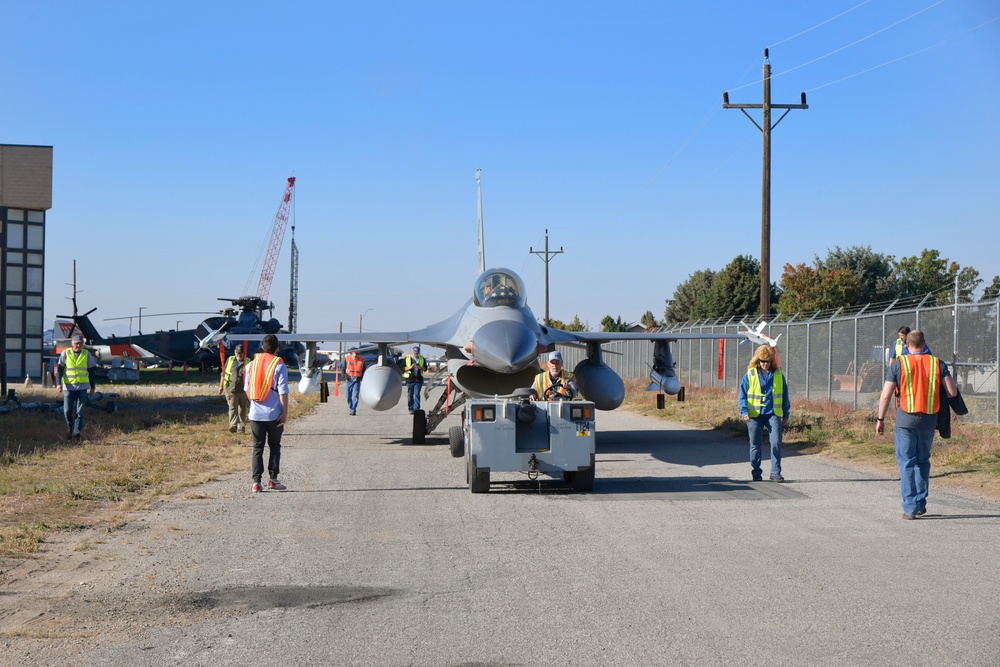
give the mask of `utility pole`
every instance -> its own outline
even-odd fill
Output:
[[[808,109],[805,92],[801,93],[800,104],[771,104],[770,81],[771,74],[767,48],[765,49],[763,71],[763,104],[730,104],[728,92],[723,93],[723,109],[738,108],[763,134],[762,218],[761,241],[760,309],[762,318],[767,319],[770,314],[770,175],[771,155],[770,144],[771,130],[793,109]],[[762,123],[758,124],[746,111],[746,109],[762,109],[763,113]],[[772,126],[771,122],[771,109],[785,109],[785,111]]]
[[[544,251],[534,251],[529,245],[529,252],[540,256],[543,260],[545,264],[545,309],[544,322],[545,326],[549,326],[549,268],[548,266],[552,256],[563,253],[562,245],[558,251],[549,251],[548,240],[548,231],[546,228],[545,233],[545,247]]]

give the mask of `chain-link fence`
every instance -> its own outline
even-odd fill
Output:
[[[1000,349],[1000,301],[923,308],[919,307],[872,309],[865,307],[854,313],[843,314],[779,317],[765,331],[773,338],[779,338],[777,350],[793,398],[832,400],[859,408],[876,406],[899,327],[906,326],[922,330],[933,354],[947,363],[967,403],[971,421],[1000,423],[1000,385],[998,381],[998,353]],[[734,398],[756,345],[749,343],[740,346],[735,340],[681,340],[671,346],[677,375],[685,385],[733,388]],[[624,378],[648,378],[653,346],[649,341],[620,341],[605,346],[604,361]],[[668,331],[682,333],[738,334],[745,330],[739,317],[724,320],[692,322],[670,327]],[[571,368],[586,354],[579,349],[565,349],[566,367]]]

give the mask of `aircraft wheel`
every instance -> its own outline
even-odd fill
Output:
[[[413,425],[412,440],[413,444],[424,444],[426,441],[426,433],[427,421],[425,411],[419,409],[414,411],[413,416]]]
[[[449,446],[451,455],[456,458],[464,457],[465,446],[464,441],[464,431],[462,426],[451,426],[449,430]]]
[[[490,481],[490,474],[488,469],[477,469],[475,456],[468,457],[469,464],[468,468],[469,478],[469,485],[471,493],[485,493],[489,491]]]
[[[592,492],[593,490],[595,475],[595,455],[591,453],[591,465],[588,469],[573,472],[570,479],[567,479],[572,485],[575,491],[584,492]],[[566,477],[568,473],[564,473],[564,480]]]

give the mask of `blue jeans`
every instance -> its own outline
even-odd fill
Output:
[[[925,509],[929,483],[931,445],[934,434],[934,428],[901,428],[897,425],[895,429],[895,447],[900,476],[903,513],[914,515],[918,510]]]
[[[354,413],[357,408],[360,390],[361,378],[348,378],[346,389],[347,391],[347,399],[350,412]]]
[[[418,383],[407,384],[407,401],[409,411],[414,411],[420,409],[420,395],[423,384],[422,382]]]
[[[74,436],[81,433],[83,425],[83,408],[88,398],[88,393],[89,387],[82,390],[64,390],[63,394],[64,404],[64,415],[67,426]]]
[[[770,476],[781,475],[781,469],[782,418],[774,414],[760,415],[755,418],[751,417],[747,423],[750,445],[750,461],[752,468],[752,475],[757,476],[762,476],[761,461],[761,452],[764,426],[768,427],[770,443],[771,463]]]

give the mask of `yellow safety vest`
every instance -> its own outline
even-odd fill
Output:
[[[534,382],[534,389],[539,399],[545,399],[545,393],[553,383],[552,379],[549,372],[545,371],[537,375]],[[566,385],[574,378],[573,374],[561,369],[558,379],[560,383],[554,393],[569,398],[569,387]]]
[[[232,370],[237,360],[236,356],[234,355],[227,359],[223,376],[223,386],[228,387],[232,379]],[[241,383],[237,383],[234,387],[235,393],[243,393],[243,387]]]
[[[404,379],[409,379],[413,366],[416,365],[422,369],[427,365],[423,355],[418,355],[415,360],[411,355],[407,355],[405,359],[405,371],[403,375]]]
[[[752,418],[759,416],[764,404],[765,397],[762,390],[758,370],[754,368],[748,371],[748,383],[747,396],[748,414]],[[784,395],[785,391],[782,372],[780,368],[776,368],[773,372],[772,391],[774,414],[779,417],[783,416]]]
[[[893,357],[899,357],[903,356],[903,349],[905,345],[905,340],[897,338],[894,348],[894,352]]]
[[[73,385],[89,385],[89,352],[85,349],[81,349],[80,353],[76,354],[71,348],[66,351],[66,364],[63,380],[64,384]]]

